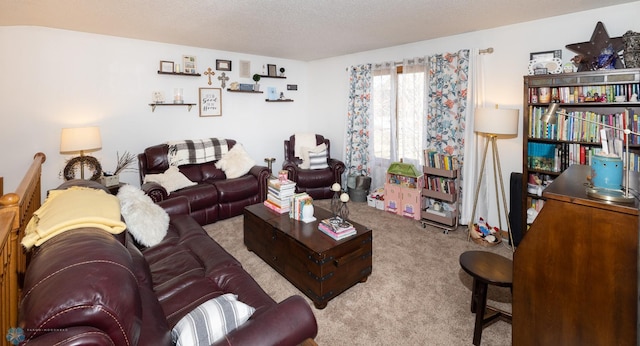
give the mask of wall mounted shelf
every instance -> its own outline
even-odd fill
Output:
[[[192,106],[197,105],[194,103],[181,103],[183,104],[175,103],[150,103],[149,106],[151,106],[153,113],[155,110],[156,106],[187,106],[189,111],[191,110]]]
[[[263,93],[263,91],[244,90],[237,90],[227,89],[228,92],[232,92],[245,93]]]
[[[189,76],[193,76],[197,77],[202,75],[198,73],[195,74],[187,73],[178,72],[180,73],[173,72],[169,72],[157,71],[158,74],[171,75]]]
[[[286,77],[284,76],[276,76],[264,75],[260,75],[261,78],[273,78],[282,79],[286,79]]]
[[[265,99],[265,102],[292,102],[295,100],[291,99],[281,99],[273,100]]]

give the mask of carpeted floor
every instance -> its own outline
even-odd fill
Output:
[[[373,271],[367,282],[357,284],[329,302],[325,309],[317,310],[307,298],[315,313],[319,330],[316,341],[319,345],[472,345],[474,316],[470,311],[472,279],[459,266],[459,254],[469,250],[482,250],[495,252],[511,259],[512,253],[505,243],[487,248],[468,241],[464,227],[445,235],[440,229],[429,227],[423,228],[419,221],[411,220],[369,207],[366,203],[350,203],[350,219],[373,229]],[[285,279],[244,246],[242,237],[243,217],[239,216],[205,226],[207,233],[241,262],[243,266],[276,301],[280,301],[291,295],[304,295]],[[500,320],[483,329],[482,345],[511,345],[511,324]],[[489,304],[511,312],[511,295],[509,289],[489,286]],[[329,200],[314,201],[317,207],[329,208]]]

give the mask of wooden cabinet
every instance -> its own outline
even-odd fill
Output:
[[[539,212],[546,201],[541,192],[544,188],[570,166],[576,164],[589,165],[591,156],[601,148],[599,130],[600,126],[581,119],[602,122],[616,127],[627,120],[632,131],[638,131],[638,116],[640,112],[640,103],[636,100],[640,92],[640,69],[619,69],[549,75],[524,76],[523,131],[523,143],[522,230],[526,230],[532,219],[527,220],[527,210],[532,207]],[[550,102],[561,102],[560,110],[574,117],[558,115],[558,122],[555,126],[544,123],[541,119]],[[631,150],[630,161],[632,170],[638,171],[640,164],[640,138],[631,134],[629,143]],[[607,130],[610,136],[622,138],[623,134],[619,131]]]
[[[384,202],[386,211],[417,220],[421,219],[421,195],[424,179],[421,172],[417,171],[413,165],[396,162],[391,164],[386,174]]]
[[[453,169],[449,170],[423,166],[424,180],[424,187],[422,190],[423,201],[421,215],[423,227],[430,225],[444,229],[446,234],[451,230],[457,229],[458,225],[458,194],[459,190],[458,181],[458,177],[459,169]],[[434,207],[438,203],[440,206],[440,210],[435,210]]]
[[[543,193],[546,204],[520,243],[514,255],[513,288],[513,345],[636,345],[638,338],[638,283],[639,203],[637,199],[632,204],[621,204],[589,199],[584,185],[590,172],[590,167],[585,165],[572,165],[553,182]],[[634,190],[638,191],[639,174],[633,173]]]

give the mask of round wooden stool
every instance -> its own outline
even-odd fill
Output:
[[[488,284],[503,287],[512,287],[513,275],[513,262],[507,258],[490,252],[482,251],[467,251],[460,255],[459,261],[461,266],[473,279],[473,286],[471,304],[471,312],[476,314],[473,341],[473,345],[480,346],[482,331],[484,327],[496,319],[501,318],[511,323],[512,314],[486,305]]]

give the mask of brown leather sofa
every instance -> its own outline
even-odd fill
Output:
[[[257,309],[249,320],[217,342],[216,345],[296,345],[317,335],[317,323],[309,305],[301,296],[292,296],[279,303],[274,302],[242,267],[240,263],[211,238],[195,220],[186,214],[189,208],[186,197],[182,196],[159,203],[171,216],[168,233],[162,242],[152,247],[139,249],[127,231],[116,236],[96,228],[80,228],[57,235],[34,250],[26,274],[20,310],[20,327],[24,329],[25,345],[78,345],[82,344],[107,345],[171,345],[170,330],[180,319],[201,303],[225,293],[237,294],[239,300]]]
[[[208,224],[242,214],[244,207],[266,200],[267,182],[270,172],[266,166],[255,166],[244,176],[232,179],[226,179],[225,173],[216,167],[214,162],[178,166],[179,170],[190,180],[199,184],[168,193],[160,184],[152,182],[143,184],[144,176],[148,174],[159,174],[165,172],[169,167],[168,151],[169,147],[166,143],[145,148],[143,153],[138,155],[139,170],[141,187],[156,203],[165,200],[182,196],[186,197],[189,202],[191,216],[201,225]],[[236,140],[226,139],[230,150],[236,143]]]

